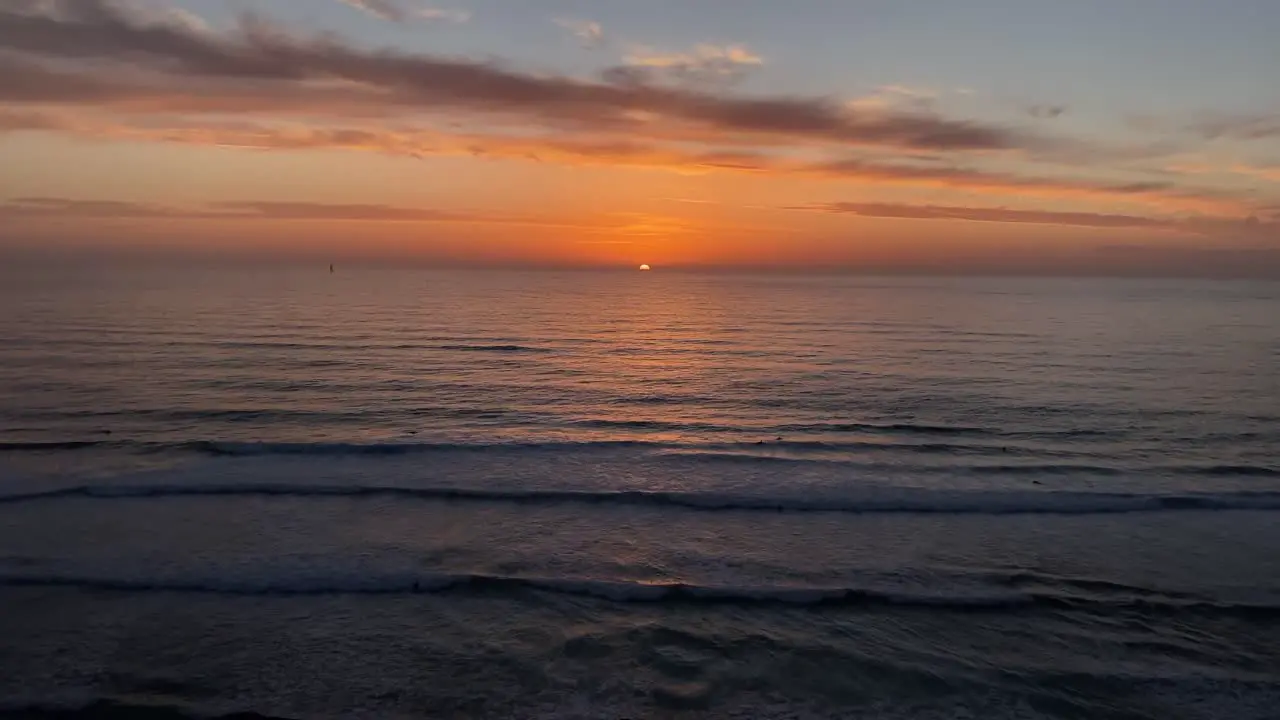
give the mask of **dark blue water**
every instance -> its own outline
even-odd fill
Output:
[[[1277,284],[1099,280],[878,278],[611,273],[501,273],[236,265],[206,267],[9,265],[0,292],[0,636],[0,699],[22,711],[153,706],[192,716],[248,711],[287,717],[663,717],[682,712],[749,717],[1274,717],[1280,698],[1280,296]]]

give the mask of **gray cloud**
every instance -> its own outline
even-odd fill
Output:
[[[901,204],[891,203],[841,202],[795,207],[791,209],[884,218],[931,220],[959,220],[981,222],[1056,225],[1101,228],[1169,228],[1169,221],[1145,216],[999,208]]]
[[[1034,118],[1041,119],[1054,119],[1066,114],[1068,108],[1064,105],[1056,105],[1036,104],[1026,108],[1027,114]]]
[[[345,204],[298,202],[242,201],[238,202],[223,202],[215,205],[213,215],[224,214],[235,218],[248,219],[360,221],[470,222],[481,220],[483,216],[473,214],[427,209],[404,208],[377,204]]]
[[[124,201],[89,200],[53,197],[31,197],[16,199],[0,205],[0,217],[22,218],[169,219],[236,220],[311,220],[356,221],[479,222],[498,219],[490,216],[426,209],[415,209],[373,204],[351,204],[251,201],[218,203],[193,209],[172,207]]]
[[[803,171],[822,175],[888,182],[961,188],[967,190],[1063,197],[1077,197],[1114,200],[1126,198],[1182,207],[1207,212],[1233,214],[1242,212],[1244,204],[1232,195],[1203,190],[1189,190],[1167,181],[1146,181],[1123,183],[1111,183],[1089,180],[1027,176],[950,166],[931,166],[876,163],[857,158],[807,165]]]
[[[602,26],[597,22],[589,20],[566,18],[558,18],[554,22],[559,26],[569,31],[588,49],[597,49],[605,43],[606,37]]]
[[[175,218],[185,216],[181,211],[154,205],[122,201],[80,200],[46,197],[17,198],[0,205],[0,217],[19,218],[37,217],[68,218],[109,218],[126,219],[149,218]]]
[[[1192,125],[1190,129],[1208,140],[1223,139],[1230,139],[1246,141],[1254,141],[1280,137],[1280,114],[1255,114],[1247,115],[1221,116],[1201,121]]]
[[[1004,127],[949,119],[927,113],[861,112],[823,98],[745,97],[637,83],[622,84],[533,74],[488,63],[387,50],[366,52],[331,36],[301,37],[254,16],[246,16],[235,31],[224,35],[201,31],[164,16],[144,16],[110,0],[51,0],[42,4],[0,8],[0,51],[7,51],[7,60],[0,68],[0,99],[23,102],[49,101],[99,103],[111,98],[188,96],[187,103],[240,100],[253,93],[274,96],[273,102],[306,101],[318,92],[364,104],[420,110],[504,113],[551,122],[606,123],[623,121],[637,111],[719,132],[791,138],[856,145],[879,145],[939,150],[1002,149],[1036,143],[1036,139]],[[33,79],[61,78],[54,86]]]
[[[127,220],[276,221],[285,222],[298,221],[410,223],[448,223],[564,227],[614,230],[626,225],[626,220],[570,222],[544,217],[482,212],[462,212],[423,208],[409,208],[378,204],[269,201],[230,201],[185,208],[126,201],[92,200],[58,197],[29,197],[0,202],[0,219],[45,221],[66,219]]]
[[[1241,219],[1192,217],[1155,217],[1136,215],[1062,211],[1013,209],[1000,207],[978,207],[896,203],[858,202],[836,202],[790,207],[784,209],[835,214],[847,214],[865,217],[923,220],[940,220],[1065,226],[1104,229],[1139,229],[1160,230],[1217,237],[1233,241],[1273,243],[1280,241],[1280,222],[1261,220],[1253,216]]]

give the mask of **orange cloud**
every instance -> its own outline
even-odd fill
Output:
[[[1280,182],[1280,166],[1254,166],[1237,164],[1231,167],[1231,172],[1238,174],[1247,175],[1274,182]]]
[[[1247,215],[1253,206],[1234,197],[1182,188],[1171,182],[1106,183],[1082,179],[1037,177],[931,163],[893,163],[855,158],[810,162],[772,153],[737,150],[690,149],[686,145],[567,135],[460,134],[421,128],[382,129],[336,128],[226,121],[207,124],[179,122],[167,127],[152,121],[130,125],[54,112],[0,111],[0,130],[56,130],[85,136],[275,150],[332,149],[374,152],[421,157],[437,155],[465,155],[519,160],[654,169],[686,173],[743,173],[824,178],[835,181],[954,189],[966,192],[1114,202],[1138,202],[1156,207],[1223,215]]]
[[[699,44],[687,52],[664,52],[642,47],[635,49],[625,57],[625,65],[606,71],[606,77],[625,83],[652,83],[666,80],[696,86],[712,86],[718,84],[729,84],[741,79],[749,69],[763,65],[765,59],[741,45],[726,45]]]

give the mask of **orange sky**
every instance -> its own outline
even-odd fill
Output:
[[[434,53],[419,27],[391,30],[337,2],[323,16],[217,17],[203,0],[135,7],[113,2],[59,0],[0,7],[0,248],[142,248],[472,264],[713,266],[1092,271],[1228,267],[1252,270],[1280,256],[1280,157],[1274,137],[1247,117],[1209,130],[1165,121],[1162,137],[1136,123],[1099,132],[1094,119],[1072,121],[1066,105],[1012,106],[985,88],[923,89],[885,83],[868,92],[820,95],[790,91],[773,59],[742,44],[697,44],[684,51],[660,51],[633,43],[609,49],[603,25],[547,21],[588,46],[563,71],[547,68],[559,51],[538,62],[494,64],[483,58],[487,33],[480,13],[427,14],[476,56]]]

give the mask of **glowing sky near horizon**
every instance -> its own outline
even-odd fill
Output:
[[[391,257],[467,264],[836,266],[953,269],[1167,266],[1170,273],[1214,261],[1253,270],[1269,262],[1280,275],[1280,59],[1280,5],[1267,0],[977,1],[673,0],[463,0],[426,5],[405,0],[3,0],[0,4],[0,247],[148,248]]]

